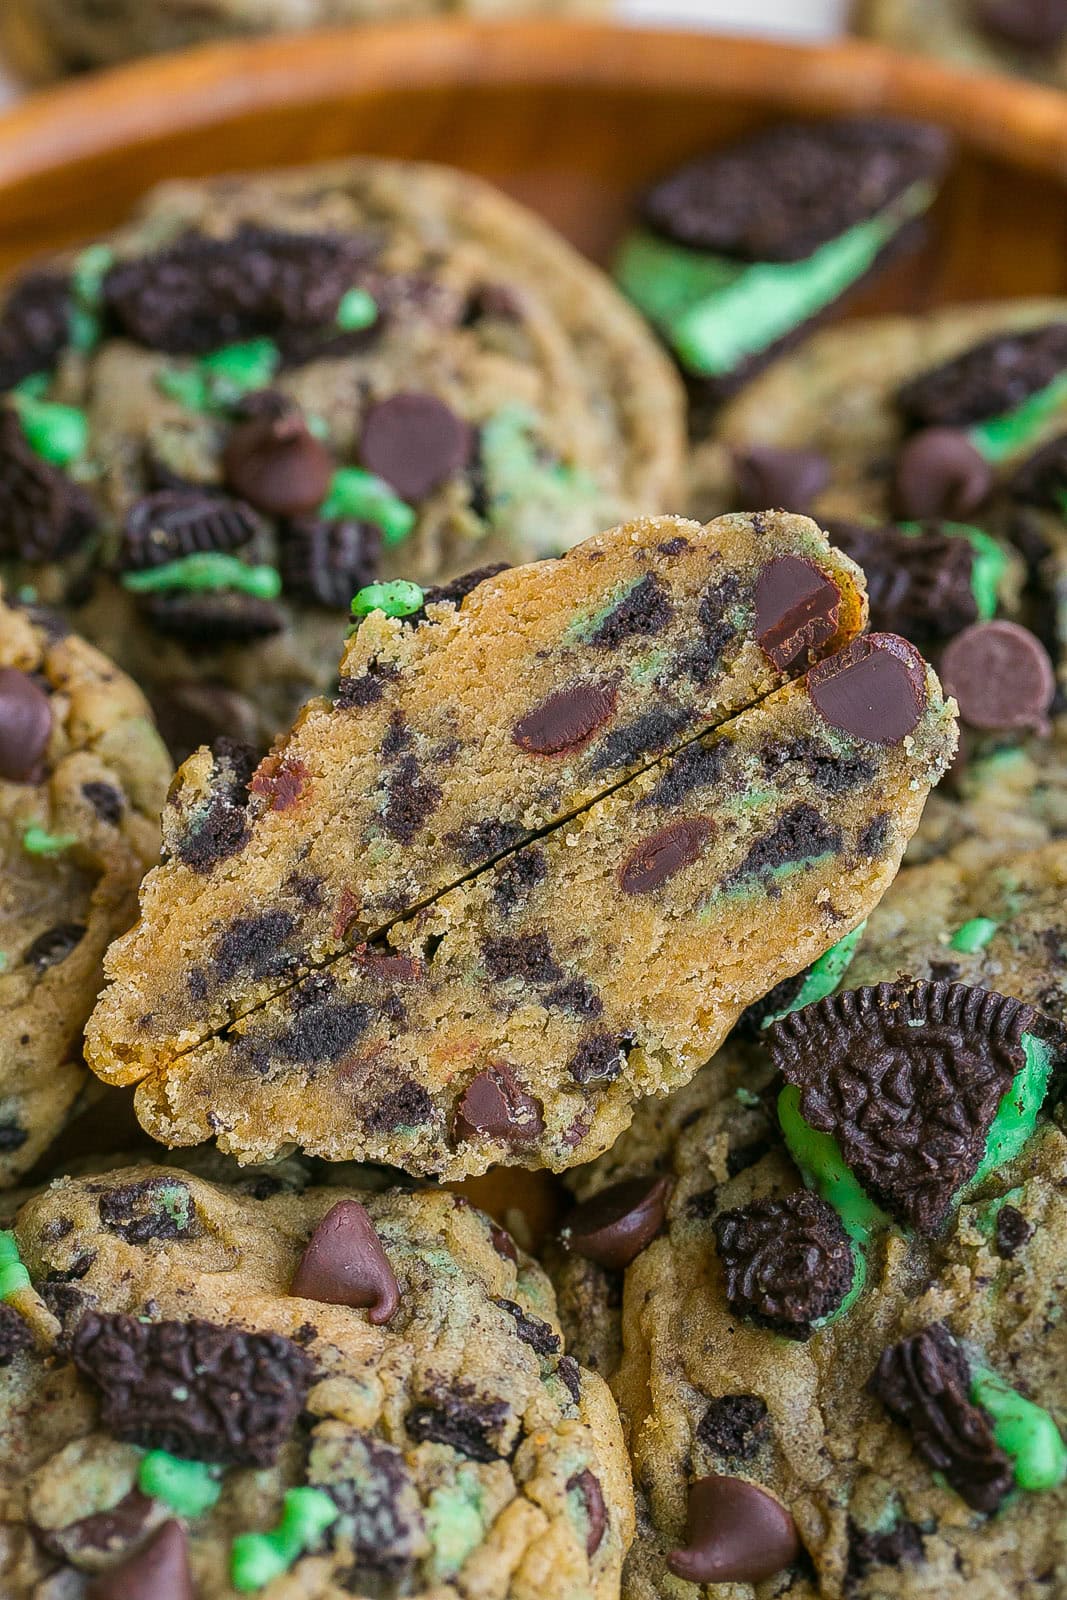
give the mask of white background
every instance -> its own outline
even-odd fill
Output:
[[[828,36],[841,30],[848,0],[617,0],[622,16],[644,25],[718,28],[731,31],[772,33],[810,39]],[[17,88],[4,74],[0,63],[0,106],[17,96]]]

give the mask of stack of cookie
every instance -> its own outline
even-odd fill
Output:
[[[776,128],[657,184],[618,257],[620,292],[523,210],[460,173],[387,161],[160,190],[123,234],[11,284],[0,309],[0,775],[7,930],[0,986],[0,1585],[5,1600],[543,1600],[826,1600],[1067,1594],[1063,1063],[1067,1058],[1067,758],[1058,697],[1067,673],[1060,411],[1067,413],[1067,317],[1044,305],[811,330],[915,236],[949,160],[936,131],[879,121]]]

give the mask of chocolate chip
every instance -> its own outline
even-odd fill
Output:
[[[100,821],[110,826],[119,826],[125,810],[125,799],[121,791],[111,784],[98,780],[84,783],[81,787],[82,794]]]
[[[769,1430],[768,1411],[765,1402],[755,1394],[736,1394],[721,1396],[711,1400],[696,1431],[696,1438],[708,1448],[722,1456],[745,1460],[755,1455]]]
[[[11,390],[24,379],[51,369],[70,342],[72,299],[69,276],[45,270],[32,270],[16,280],[7,295],[0,316],[0,390]]]
[[[941,669],[945,690],[957,699],[962,719],[977,729],[1009,731],[1030,729],[1038,733],[1048,730],[1048,715],[1056,690],[1055,674],[1047,651],[1033,633],[1016,623],[1000,620],[974,624],[950,642],[942,658]]]
[[[825,456],[815,451],[768,446],[753,445],[733,451],[736,505],[739,510],[756,512],[779,507],[795,513],[806,513],[830,480],[830,464]]]
[[[979,25],[996,40],[1029,51],[1053,50],[1067,38],[1067,3],[1063,0],[976,0],[975,13]]]
[[[566,1486],[569,1493],[576,1494],[582,1501],[588,1525],[586,1544],[586,1555],[591,1558],[600,1546],[607,1526],[608,1516],[600,1482],[589,1469],[584,1469],[567,1480]]]
[[[192,488],[159,491],[137,500],[127,514],[118,564],[124,571],[150,568],[202,552],[226,553],[251,541],[259,530],[259,523],[250,508],[242,502],[213,491]]]
[[[590,643],[598,647],[610,650],[618,648],[626,639],[634,637],[653,637],[669,625],[674,613],[673,604],[662,580],[655,573],[647,573],[618,603],[603,619],[593,633]]]
[[[606,1033],[597,1033],[583,1039],[568,1063],[567,1070],[577,1083],[584,1085],[591,1083],[605,1083],[613,1081],[621,1074],[625,1062],[628,1045],[628,1040]]]
[[[49,697],[32,676],[13,667],[0,668],[0,778],[15,783],[39,782],[42,761],[52,732],[53,714]]]
[[[162,1525],[149,1541],[119,1565],[108,1569],[90,1582],[85,1600],[196,1600],[189,1563],[185,1530],[177,1520],[171,1519]]]
[[[479,1073],[471,1081],[457,1103],[453,1125],[453,1137],[457,1142],[486,1138],[519,1147],[535,1142],[544,1131],[543,1109],[540,1101],[522,1089],[508,1065],[498,1064]]]
[[[373,524],[350,519],[330,521],[309,517],[287,523],[282,534],[280,566],[285,594],[306,603],[347,612],[353,597],[360,589],[375,581],[379,575],[382,541],[380,530]]]
[[[17,1355],[32,1348],[34,1341],[28,1325],[25,1320],[13,1306],[0,1302],[0,1368],[8,1367]]]
[[[628,895],[646,894],[660,887],[677,872],[697,861],[712,832],[711,822],[704,818],[688,818],[676,822],[645,839],[633,850],[620,870],[619,879],[621,890]]]
[[[470,426],[440,399],[424,393],[400,393],[372,405],[365,418],[359,444],[361,464],[393,487],[403,500],[417,504],[466,466],[473,452],[474,436]]]
[[[490,1224],[490,1237],[494,1250],[504,1259],[517,1263],[519,1258],[517,1248],[510,1234],[504,1229],[494,1224]]]
[[[87,931],[85,925],[70,923],[56,925],[39,936],[26,950],[22,960],[39,974],[64,961],[80,943]]]
[[[15,1118],[10,1116],[0,1120],[0,1152],[9,1153],[22,1148],[28,1140],[30,1134]]]
[[[223,454],[223,468],[228,487],[252,506],[272,517],[297,518],[314,512],[327,497],[334,464],[326,446],[312,435],[302,417],[294,411],[278,416],[261,416],[240,424],[231,434]]]
[[[838,1309],[853,1284],[855,1266],[849,1237],[834,1210],[817,1195],[803,1189],[784,1198],[759,1201],[719,1214],[713,1225],[725,1277],[727,1301],[734,1312],[793,1340],[810,1339],[817,1324]]]
[[[801,1550],[796,1525],[787,1508],[756,1485],[735,1477],[713,1475],[693,1481],[689,1491],[686,1547],[670,1552],[666,1563],[673,1574],[692,1583],[757,1582],[775,1575],[792,1564]]]
[[[954,358],[914,378],[901,388],[896,399],[905,417],[913,426],[960,428],[1013,410],[1031,395],[1047,387],[1067,366],[1067,322],[1058,322],[1035,328],[997,333]]]
[[[920,520],[931,519],[965,520],[986,502],[995,484],[994,470],[963,433],[949,428],[933,427],[916,434],[902,446],[895,467],[893,489],[893,510],[900,518]]]
[[[815,666],[807,675],[808,695],[826,723],[853,736],[878,744],[899,744],[916,728],[927,705],[926,676],[921,656],[903,639],[892,634],[872,634],[856,639],[844,649]]]
[[[555,692],[540,705],[515,724],[512,735],[514,743],[525,752],[538,755],[556,755],[579,747],[588,741],[596,731],[610,719],[615,709],[617,690],[615,685],[588,683]]]
[[[292,1295],[327,1304],[368,1309],[368,1321],[376,1326],[388,1323],[401,1305],[397,1280],[366,1208],[352,1199],[339,1201],[318,1224],[299,1262],[289,1291]]]
[[[964,1356],[944,1325],[936,1323],[884,1350],[868,1387],[898,1422],[908,1428],[917,1451],[932,1468],[943,1473],[949,1483],[973,1509],[992,1514],[1014,1484],[1013,1463],[996,1442],[989,1417],[969,1399],[971,1376]]]
[[[562,1235],[566,1247],[582,1257],[612,1269],[623,1270],[652,1242],[664,1225],[667,1205],[673,1185],[669,1177],[653,1177],[624,1180],[601,1191],[576,1207],[567,1220]]]
[[[813,563],[788,554],[771,561],[761,571],[755,591],[757,641],[775,667],[784,671],[801,655],[810,660],[837,630],[841,606],[841,595],[837,585]]]
[[[1004,1259],[1012,1259],[1033,1234],[1034,1230],[1021,1211],[1011,1204],[1003,1204],[997,1212],[994,1232],[995,1246],[998,1255]]]
[[[819,1132],[832,1134],[862,1187],[897,1220],[925,1236],[937,1235],[948,1215],[955,1195],[977,1170],[999,1102],[1025,1061],[1022,1037],[1033,1015],[1029,1007],[989,991],[945,982],[900,982],[833,995],[773,1023],[765,1034],[775,1066],[800,1092],[800,1114]]]

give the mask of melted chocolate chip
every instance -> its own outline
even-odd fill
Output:
[[[610,719],[615,709],[617,690],[613,684],[588,683],[557,691],[515,724],[512,735],[514,743],[526,753],[538,755],[554,755],[575,749],[586,743],[598,729]]]
[[[927,705],[925,670],[920,656],[906,641],[893,634],[872,634],[859,638],[811,670],[807,678],[808,693],[821,716],[829,724],[853,736],[878,744],[899,744],[916,728]]]
[[[519,1258],[517,1248],[510,1234],[505,1229],[490,1223],[490,1237],[494,1250],[504,1259],[517,1263]]]
[[[171,1518],[148,1541],[117,1566],[108,1569],[90,1582],[85,1600],[196,1600],[188,1558],[186,1535],[180,1522]]]
[[[278,416],[264,415],[241,424],[232,432],[223,453],[223,467],[228,487],[250,505],[272,517],[294,518],[312,514],[326,499],[334,466],[327,447],[312,435],[302,417],[294,411]]]
[[[577,1495],[582,1501],[588,1525],[586,1552],[588,1557],[593,1557],[600,1545],[607,1527],[608,1515],[599,1479],[588,1469],[584,1469],[567,1480],[567,1492]]]
[[[42,774],[42,764],[52,731],[53,721],[51,701],[34,677],[13,667],[0,668],[0,779],[17,783],[37,782]]]
[[[322,1303],[368,1309],[368,1321],[376,1326],[388,1323],[400,1306],[400,1292],[395,1275],[367,1210],[359,1203],[350,1199],[338,1202],[319,1223],[300,1260],[290,1288],[290,1294]]]
[[[759,1582],[790,1566],[801,1550],[793,1516],[780,1502],[754,1484],[738,1478],[714,1475],[693,1481],[689,1491],[686,1547],[671,1552],[666,1563],[673,1574],[692,1583]]]
[[[759,1201],[719,1214],[713,1224],[726,1282],[726,1296],[732,1311],[793,1340],[810,1339],[818,1323],[838,1309],[852,1286],[855,1268],[850,1240],[834,1210],[817,1195],[803,1189],[784,1198]]]
[[[896,462],[893,487],[893,509],[900,518],[920,520],[932,519],[965,520],[982,506],[989,497],[995,485],[995,475],[991,466],[962,432],[947,427],[931,427],[915,435],[902,446]]]
[[[87,931],[85,925],[70,923],[56,925],[38,937],[26,950],[23,960],[39,974],[63,962],[81,942]]]
[[[711,1400],[697,1429],[696,1436],[701,1443],[719,1455],[740,1460],[747,1460],[756,1454],[769,1431],[768,1409],[763,1400],[754,1394],[729,1394]]]
[[[510,1147],[520,1147],[535,1142],[544,1131],[543,1109],[540,1101],[521,1087],[509,1066],[500,1063],[479,1073],[471,1081],[457,1103],[453,1123],[453,1137],[458,1142],[487,1138],[500,1141]]]
[[[1016,623],[1000,620],[975,624],[953,639],[946,649],[940,666],[946,691],[957,699],[961,717],[971,726],[983,730],[1015,731],[1020,730],[1047,731],[1049,710],[1056,692],[1055,673],[1047,651],[1033,633]]]
[[[11,406],[0,404],[0,554],[33,563],[52,561],[79,551],[92,537],[98,526],[98,512],[85,490],[66,473],[37,455],[28,443],[19,416]]]
[[[697,861],[713,831],[710,821],[704,818],[687,818],[674,823],[645,839],[630,854],[619,873],[620,887],[625,894],[634,895],[649,893],[659,888],[679,871]]]
[[[566,1247],[582,1257],[614,1270],[624,1269],[651,1243],[663,1227],[672,1186],[670,1178],[661,1176],[625,1180],[601,1191],[575,1208],[568,1219],[562,1235]]]
[[[830,462],[817,451],[753,445],[734,451],[735,502],[739,510],[756,512],[779,508],[795,513],[806,513],[830,481]]]
[[[756,629],[759,644],[774,666],[783,671],[801,657],[810,661],[837,631],[841,606],[841,594],[836,584],[812,562],[788,555],[777,558],[766,565],[761,572],[755,589]]]
[[[610,650],[616,649],[626,640],[635,636],[652,637],[668,626],[674,614],[673,604],[661,579],[655,573],[647,573],[604,618],[594,632],[590,641],[594,646]]]
[[[364,420],[358,450],[363,466],[392,486],[406,502],[417,504],[469,464],[474,446],[474,435],[469,425],[442,400],[425,393],[400,393],[372,405]]]

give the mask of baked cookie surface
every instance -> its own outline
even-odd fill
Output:
[[[1060,87],[1067,85],[1067,9],[1062,0],[860,0],[854,25],[860,32],[898,47],[938,56],[953,66],[982,71],[1011,71]]]

